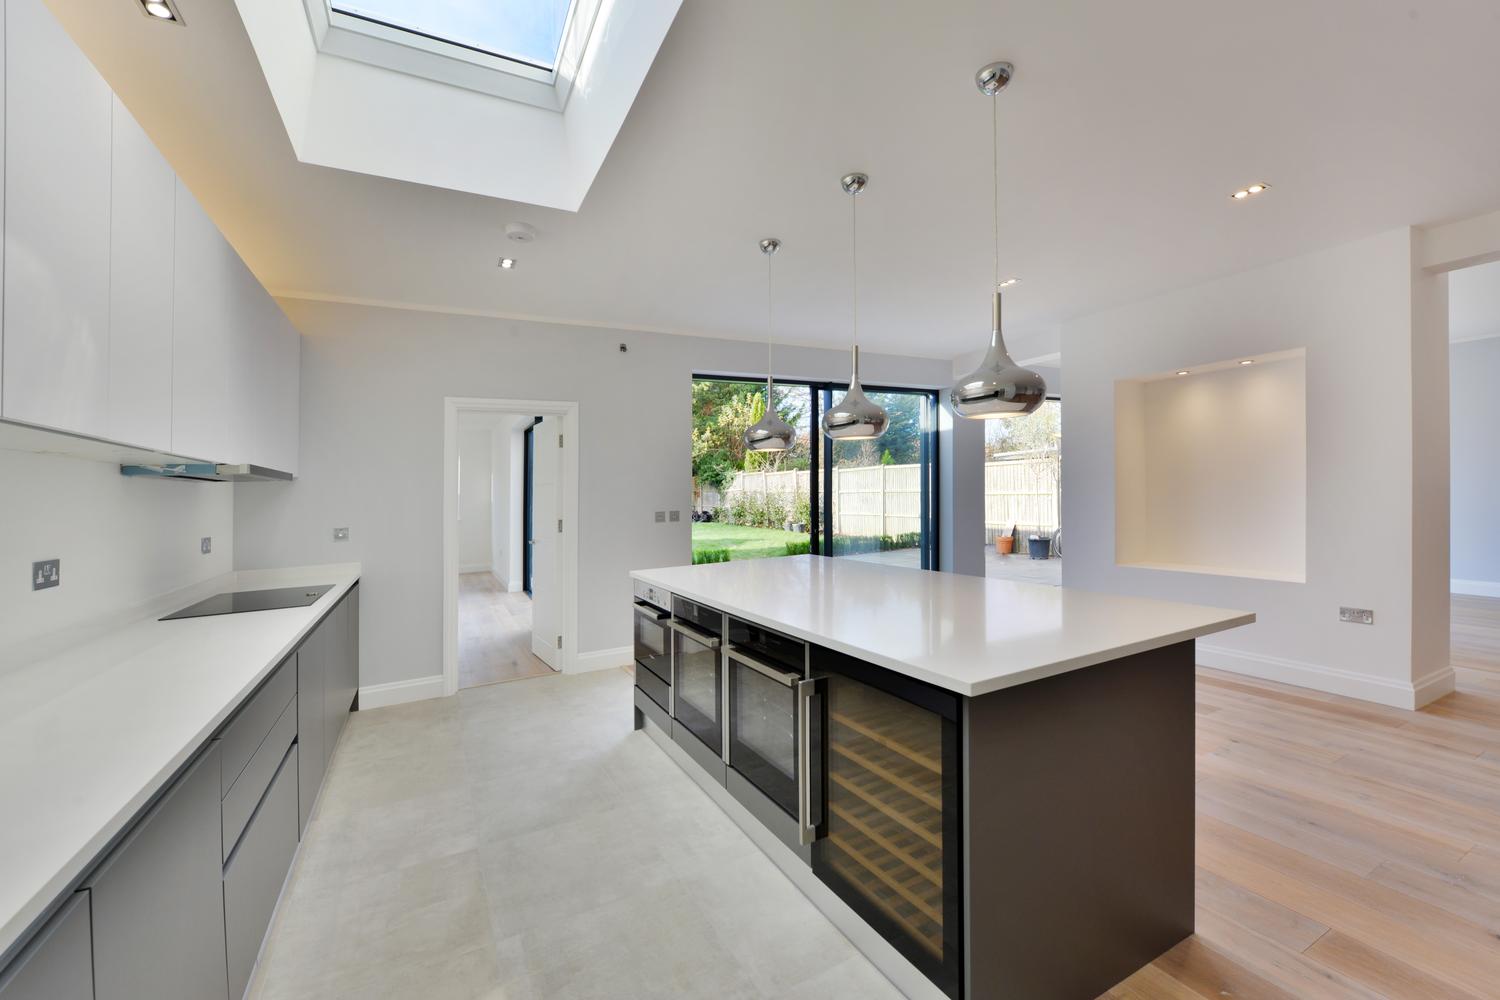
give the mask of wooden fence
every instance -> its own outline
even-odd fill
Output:
[[[837,468],[833,469],[834,533],[847,536],[897,535],[921,530],[921,467],[914,464]],[[1019,524],[1023,530],[1050,533],[1059,527],[1060,456],[1056,450],[1021,453],[985,464],[985,543],[990,544],[995,536]],[[738,495],[778,495],[788,498],[808,494],[808,471],[802,470],[772,472],[737,472],[724,494],[722,504],[729,507]]]

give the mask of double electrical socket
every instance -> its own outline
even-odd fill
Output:
[[[669,511],[657,511],[653,514],[655,523],[665,523],[669,521],[673,523],[678,523],[681,519],[681,510],[673,510]]]
[[[33,562],[31,577],[33,591],[60,586],[60,558]]]

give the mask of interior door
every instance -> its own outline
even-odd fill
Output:
[[[535,654],[554,670],[560,669],[559,652],[562,617],[558,582],[559,572],[561,501],[561,418],[549,415],[536,425],[533,431],[532,518],[533,523],[531,583],[532,587],[532,647]]]

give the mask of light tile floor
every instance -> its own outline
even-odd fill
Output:
[[[645,734],[631,731],[630,676],[620,669],[587,674],[551,676],[475,688],[452,698],[355,713],[338,748],[249,994],[258,1000],[400,998],[431,1000],[562,998],[895,998],[901,996]]]

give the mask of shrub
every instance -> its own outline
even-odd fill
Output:
[[[810,500],[807,492],[798,491],[793,503],[793,513],[792,520],[805,525],[810,523],[811,519],[810,512]]]
[[[710,548],[694,551],[692,561],[694,565],[730,561],[730,551],[726,548]]]
[[[811,544],[808,539],[785,543],[785,547],[786,555],[791,556],[809,554],[811,550]]]

